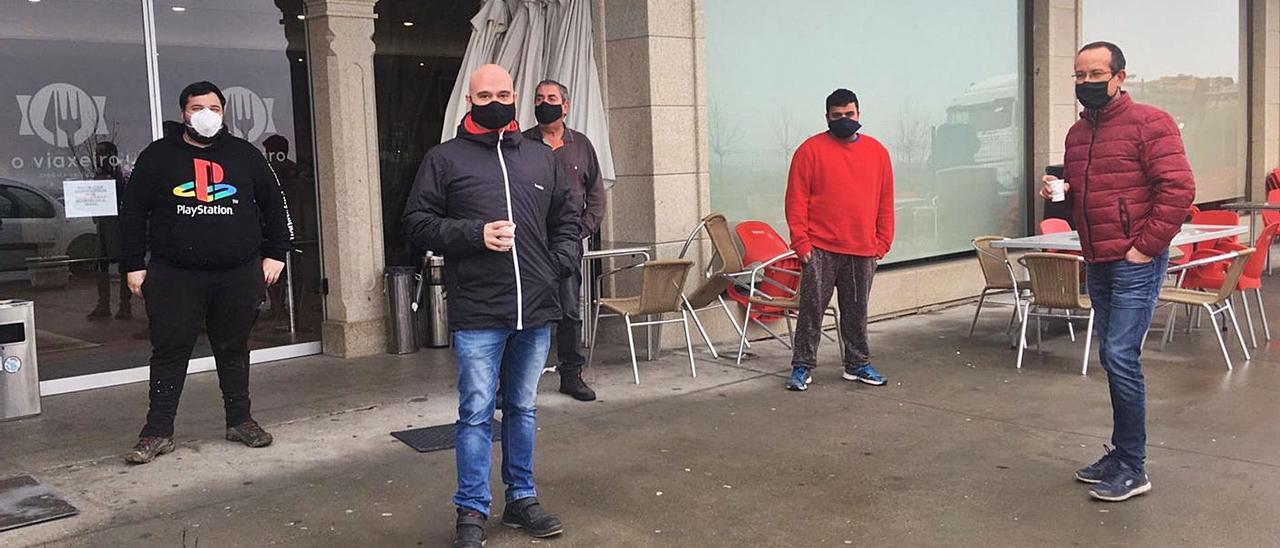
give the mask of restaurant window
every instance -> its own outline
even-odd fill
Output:
[[[1084,43],[1100,40],[1116,43],[1123,51],[1127,62],[1125,87],[1136,101],[1152,104],[1168,112],[1179,127],[1196,178],[1196,203],[1244,197],[1246,182],[1246,133],[1240,0],[1168,0],[1160,5],[1161,17],[1152,18],[1151,3],[1141,0],[1082,0],[1082,31]]]
[[[825,131],[824,98],[836,88],[851,88],[860,98],[863,133],[883,142],[891,156],[895,173],[896,240],[886,262],[899,262],[969,251],[972,237],[991,233],[1014,237],[1026,235],[1025,115],[1024,49],[1022,2],[1007,0],[944,3],[924,0],[851,4],[841,0],[815,0],[808,2],[705,0],[709,140],[712,208],[734,221],[765,220],[786,237],[784,199],[789,162],[797,146],[810,136]]]

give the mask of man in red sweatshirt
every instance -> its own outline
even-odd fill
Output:
[[[826,98],[826,120],[830,130],[807,139],[795,152],[790,169],[786,198],[786,214],[794,250],[804,264],[799,294],[800,308],[794,339],[793,370],[785,388],[796,391],[806,391],[816,359],[823,320],[834,290],[839,288],[840,330],[843,342],[844,379],[879,386],[887,381],[871,364],[866,334],[868,301],[877,261],[889,252],[893,238],[894,220],[892,167],[888,152],[880,142],[860,133],[858,97],[850,90],[838,89]]]

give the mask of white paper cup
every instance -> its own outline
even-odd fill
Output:
[[[1064,181],[1061,179],[1053,179],[1048,182],[1051,194],[1051,202],[1060,202],[1065,201],[1065,196]]]

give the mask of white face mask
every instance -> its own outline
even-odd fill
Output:
[[[189,124],[197,133],[204,137],[209,138],[214,137],[222,129],[223,123],[223,119],[221,115],[209,109],[204,109],[197,112],[191,116]]]

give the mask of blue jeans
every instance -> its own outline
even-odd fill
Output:
[[[1142,343],[1148,330],[1168,263],[1169,256],[1167,251],[1146,264],[1138,265],[1122,260],[1113,262],[1087,265],[1087,284],[1094,311],[1101,363],[1107,374],[1113,411],[1112,444],[1117,457],[1140,473],[1144,468],[1146,437],[1145,402],[1145,384],[1140,360]]]
[[[455,331],[454,344],[458,367],[459,415],[456,433],[456,458],[458,489],[454,497],[455,506],[489,515],[492,497],[489,483],[492,451],[492,423],[499,379],[503,387],[502,418],[502,478],[507,487],[505,502],[536,496],[533,474],[534,441],[536,428],[536,398],[538,383],[547,360],[550,346],[550,325],[519,331],[504,329]]]

